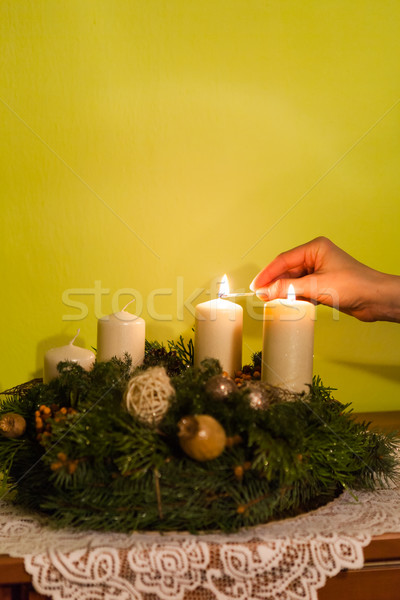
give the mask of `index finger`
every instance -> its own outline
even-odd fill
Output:
[[[250,289],[254,291],[262,287],[266,287],[277,279],[282,277],[294,268],[299,276],[305,275],[309,273],[312,266],[312,259],[310,255],[314,249],[314,241],[296,247],[280,254],[256,276],[250,285]]]

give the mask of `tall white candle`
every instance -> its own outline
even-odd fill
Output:
[[[289,287],[288,300],[274,300],[265,304],[264,311],[262,366],[262,380],[272,385],[283,387],[295,392],[309,391],[308,384],[312,384],[313,370],[313,357],[315,306],[309,302],[295,300],[293,285]]]
[[[97,361],[102,362],[109,360],[115,356],[118,358],[123,359],[126,352],[132,357],[132,366],[137,366],[143,363],[145,351],[145,322],[142,318],[125,311],[126,306],[122,311],[106,316],[98,320],[97,335]]]
[[[194,360],[196,367],[206,358],[215,358],[219,360],[223,370],[232,376],[236,371],[241,369],[242,363],[242,341],[243,319],[243,309],[239,305],[221,298],[217,298],[197,305],[195,311],[195,331]]]
[[[56,348],[51,349],[45,353],[44,360],[44,369],[43,380],[46,384],[60,375],[57,369],[58,363],[68,361],[79,364],[84,369],[88,371],[91,369],[95,361],[95,354],[89,350],[74,345],[73,343],[81,330],[78,330],[77,334],[69,344]]]

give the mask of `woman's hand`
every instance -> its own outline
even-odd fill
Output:
[[[255,277],[250,287],[262,299],[266,301],[278,298],[287,298],[289,284],[293,284],[297,298],[309,300],[330,306],[364,321],[386,320],[400,322],[400,277],[379,272],[361,263],[342,250],[325,237],[319,237],[311,241],[279,255]]]

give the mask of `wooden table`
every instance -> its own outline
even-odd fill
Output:
[[[335,577],[328,580],[325,586],[318,593],[319,600],[369,600],[400,600],[400,532],[398,533],[390,533],[374,537],[369,545],[364,550],[365,563],[363,569],[342,571]],[[400,430],[400,411],[381,412],[359,413],[356,416],[358,420],[365,420],[371,423],[371,427],[378,427],[384,431]]]
[[[325,587],[318,591],[318,600],[400,600],[400,532],[386,534],[374,537],[369,546],[364,549],[365,563],[363,569],[342,571],[335,577],[328,580]],[[0,600],[42,600],[46,597],[35,592],[31,584],[31,577],[24,571],[24,563],[22,558],[12,558],[6,555],[0,555]],[[400,431],[400,411],[383,412],[357,413],[357,419],[370,421],[372,425],[380,428],[385,431],[396,430]]]

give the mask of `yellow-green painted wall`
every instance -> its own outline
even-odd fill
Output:
[[[43,355],[48,348],[65,343],[81,327],[80,344],[96,346],[96,318],[131,299],[134,288],[147,325],[148,338],[164,340],[181,334],[190,335],[194,317],[187,306],[208,298],[195,293],[227,271],[234,289],[245,289],[256,273],[279,252],[323,233],[363,262],[386,272],[400,273],[399,231],[400,71],[400,5],[398,1],[286,0],[2,0],[0,7],[0,183],[1,205],[0,234],[1,272],[0,311],[1,353],[0,387],[4,389],[41,374]],[[319,306],[316,328],[315,369],[327,384],[338,388],[337,397],[360,410],[386,410],[400,408],[400,325],[385,323],[365,324]],[[261,321],[245,317],[245,358],[261,347]],[[73,308],[68,298],[87,305],[87,315],[76,321],[83,308]]]

